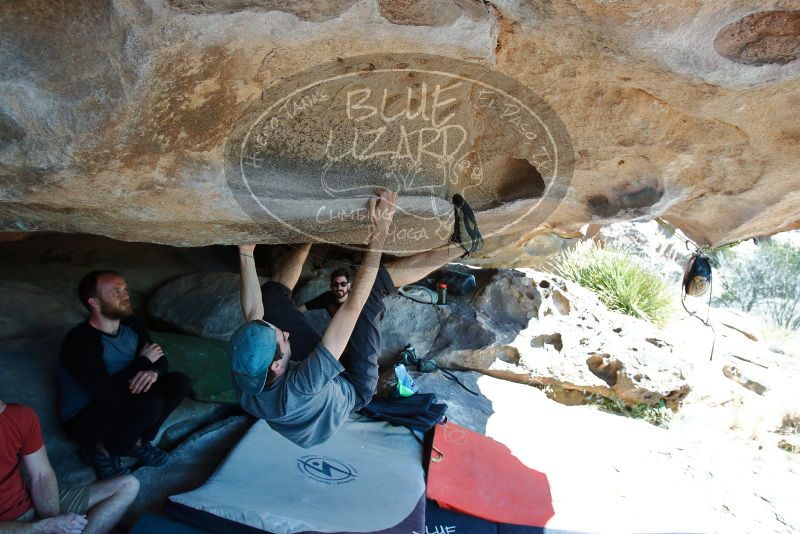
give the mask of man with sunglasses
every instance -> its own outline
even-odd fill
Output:
[[[263,419],[276,431],[294,443],[305,448],[324,442],[346,421],[351,413],[369,403],[377,387],[379,357],[381,350],[380,324],[385,313],[384,298],[395,292],[395,287],[416,281],[455,258],[478,249],[482,242],[472,212],[460,196],[455,204],[457,244],[462,248],[446,245],[424,253],[399,259],[384,267],[379,264],[397,204],[397,193],[382,190],[379,197],[371,197],[368,202],[370,233],[368,244],[348,297],[333,316],[321,339],[293,303],[291,295],[311,246],[299,246],[284,257],[275,268],[272,279],[260,288],[253,255],[255,245],[239,245],[241,274],[240,299],[246,323],[234,332],[229,346],[234,382],[242,407],[253,416]]]
[[[339,268],[332,272],[330,276],[330,290],[323,293],[299,306],[298,310],[302,312],[315,309],[325,309],[331,318],[343,303],[347,300],[351,289],[351,282],[349,278],[349,273],[344,269]]]

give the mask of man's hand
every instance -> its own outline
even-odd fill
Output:
[[[154,343],[146,343],[143,347],[138,355],[145,357],[153,363],[155,362],[163,356],[163,349],[158,345]]]
[[[35,524],[40,527],[42,532],[57,534],[81,534],[88,523],[88,521],[85,516],[72,513],[67,513],[56,516],[40,520]]]
[[[240,254],[244,254],[246,255],[253,256],[256,245],[257,244],[243,244],[238,246]]]
[[[396,210],[398,194],[395,192],[384,190],[376,191],[380,196],[370,198],[368,204],[368,211],[371,227],[370,244],[383,244],[388,236],[388,232]]]
[[[133,394],[137,394],[147,392],[156,381],[158,377],[158,373],[155,371],[140,371],[129,380],[129,389]]]

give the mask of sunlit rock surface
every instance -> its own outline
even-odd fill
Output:
[[[399,188],[403,196],[392,242],[398,255],[436,246],[449,238],[450,194],[461,191],[479,209],[478,219],[490,239],[483,254],[500,262],[522,252],[534,236],[552,232],[572,236],[584,224],[662,215],[698,241],[716,244],[797,227],[800,204],[800,80],[798,12],[775,0],[716,2],[604,2],[585,0],[536,3],[461,0],[392,2],[373,0],[313,1],[245,0],[116,2],[83,0],[56,4],[44,1],[2,2],[0,14],[0,231],[17,232],[48,230],[101,234],[125,240],[187,245],[242,242],[363,241],[363,198],[373,184]],[[510,106],[505,92],[536,108],[528,116]],[[312,88],[301,84],[313,79],[328,81]],[[284,122],[268,121],[278,108]],[[265,207],[252,200],[270,197]]]

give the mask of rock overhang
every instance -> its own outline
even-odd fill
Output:
[[[322,123],[304,117],[266,152],[274,170],[287,169],[296,194],[281,197],[289,224],[267,224],[247,210],[230,186],[230,141],[257,110],[265,110],[294,81],[321,71],[373,74],[373,86],[337,86],[338,91],[370,89],[370,96],[359,102],[362,116],[379,109],[384,88],[400,100],[421,99],[420,85],[411,97],[387,77],[378,81],[373,72],[385,68],[389,53],[411,74],[421,59],[433,57],[424,69],[460,63],[489,77],[508,78],[540,99],[561,122],[574,150],[574,173],[538,218],[519,217],[533,204],[545,209],[547,187],[560,186],[563,175],[547,176],[532,152],[525,152],[499,130],[481,127],[479,112],[458,115],[468,146],[478,149],[486,191],[473,190],[481,224],[498,238],[488,247],[510,244],[523,252],[528,237],[546,231],[572,235],[585,223],[664,216],[700,242],[714,244],[797,227],[797,141],[800,61],[754,66],[731,61],[714,49],[714,39],[725,27],[754,13],[774,11],[774,2],[742,2],[690,8],[666,2],[657,9],[586,2],[558,2],[543,6],[461,1],[393,3],[366,1],[328,2],[194,2],[176,0],[135,5],[77,2],[58,12],[43,2],[3,6],[3,62],[7,75],[0,91],[0,227],[7,231],[51,230],[102,234],[122,239],[185,245],[257,241],[277,243],[313,240],[358,244],[364,231],[356,217],[318,219],[319,206],[304,205],[316,190],[307,181],[335,169],[335,181],[355,180],[362,190],[335,195],[336,213],[358,213],[373,173],[400,175],[417,169],[390,167],[433,138],[388,131],[382,158],[355,158],[327,168],[305,149],[320,146],[332,125],[340,138],[351,139],[357,128],[347,128],[346,93]],[[424,249],[447,240],[436,234],[451,190],[431,188],[423,194],[407,192],[408,203],[396,226],[406,230],[399,253],[412,250],[410,232],[423,216],[427,238],[415,244]],[[450,165],[461,164],[463,181],[472,162],[466,148]],[[79,28],[97,30],[93,40],[75,39]],[[428,185],[435,177],[436,161],[421,172]],[[351,150],[360,157],[372,138]],[[683,48],[690,40],[698,47],[690,54]],[[315,102],[309,107],[331,106],[337,101]],[[655,42],[667,43],[659,54]],[[378,123],[358,131],[375,131]]]

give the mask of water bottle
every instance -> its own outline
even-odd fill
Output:
[[[437,304],[441,305],[446,304],[447,288],[447,283],[440,281],[437,284],[437,293],[438,297],[437,300]]]

